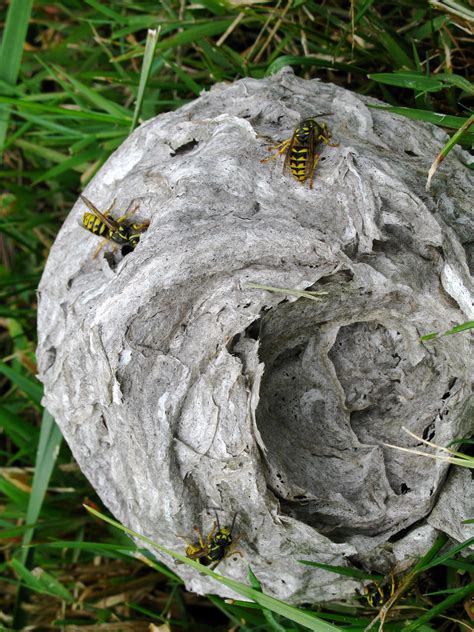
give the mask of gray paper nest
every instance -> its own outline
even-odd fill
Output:
[[[86,209],[81,200],[74,206],[52,249],[40,286],[39,347],[40,378],[45,386],[45,405],[57,420],[79,464],[109,509],[121,522],[169,548],[184,552],[183,536],[195,540],[194,525],[209,533],[217,512],[221,526],[237,515],[234,532],[243,557],[232,555],[217,570],[245,582],[249,563],[266,591],[296,603],[328,600],[353,594],[356,582],[297,562],[302,559],[337,565],[355,564],[378,572],[408,566],[430,546],[439,528],[458,540],[467,537],[466,473],[458,470],[449,475],[445,463],[383,447],[382,441],[432,452],[402,431],[402,426],[443,446],[469,431],[470,360],[466,333],[421,343],[420,335],[472,319],[470,279],[463,245],[473,241],[473,219],[467,215],[472,187],[462,150],[453,150],[435,177],[430,195],[423,191],[428,167],[447,137],[437,128],[367,107],[379,103],[330,84],[299,79],[288,68],[268,79],[221,84],[188,105],[143,124],[113,154],[84,193],[102,211],[117,197],[116,217],[134,200],[141,204],[136,218],[152,221],[135,251],[125,256],[107,246],[93,259],[98,239],[77,225]],[[301,119],[321,113],[339,147],[323,147],[312,190],[282,171],[283,157],[264,163],[270,145],[288,138]],[[163,556],[193,591],[231,594],[212,580]],[[324,292],[319,301],[252,288],[248,284]]]

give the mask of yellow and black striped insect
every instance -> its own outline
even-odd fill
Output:
[[[395,577],[392,573],[381,582],[374,581],[363,588],[363,595],[362,595],[371,607],[378,608],[388,601],[388,599],[394,595],[397,586]]]
[[[204,566],[209,566],[213,568],[232,553],[231,547],[235,542],[232,536],[234,526],[237,514],[235,514],[230,528],[226,526],[220,527],[219,521],[217,515],[212,529],[205,540],[199,528],[195,527],[198,537],[198,542],[188,544],[185,551],[186,557],[197,561]],[[242,555],[238,550],[234,552]]]
[[[327,123],[318,123],[315,118],[306,118],[295,129],[291,138],[284,141],[275,147],[269,149],[277,150],[275,155],[260,162],[266,162],[285,153],[285,159],[283,167],[284,172],[289,167],[292,174],[296,179],[303,183],[309,179],[309,188],[312,189],[313,175],[320,158],[320,154],[315,151],[321,143],[333,147],[339,146],[330,142],[331,137],[331,133],[326,124]]]
[[[111,241],[121,246],[127,246],[132,250],[136,247],[139,241],[141,233],[147,230],[150,221],[139,223],[126,223],[126,220],[138,210],[139,205],[130,206],[126,213],[117,219],[113,219],[109,215],[115,203],[115,199],[108,209],[103,213],[97,209],[93,203],[84,196],[80,195],[81,199],[91,211],[84,213],[82,220],[82,225],[85,229],[98,236],[104,237],[104,241],[100,244],[94,255],[94,259],[97,256],[100,250],[107,241]]]

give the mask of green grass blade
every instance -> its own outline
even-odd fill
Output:
[[[204,38],[219,35],[225,31],[232,24],[233,20],[227,19],[215,19],[207,23],[195,24],[196,25],[177,21],[176,28],[180,27],[180,31],[174,35],[161,40],[157,45],[157,49],[162,52],[186,45],[195,45]],[[122,55],[115,57],[112,61],[123,61],[141,56],[141,47],[135,47],[134,49]],[[129,33],[135,31],[139,23],[135,24],[114,33],[114,37],[121,37],[125,36]],[[151,16],[140,19],[142,29],[150,26]]]
[[[278,632],[286,632],[286,628],[278,623],[273,614],[269,609],[263,608],[262,613],[264,617],[267,622],[269,631]],[[248,575],[250,586],[254,589],[261,593],[263,592],[261,585],[258,579],[253,572],[250,566],[248,566]]]
[[[474,115],[471,115],[464,125],[450,138],[438,155],[431,166],[429,171],[425,188],[427,192],[431,185],[431,181],[433,176],[445,158],[452,149],[461,139],[465,135],[469,128],[474,122]]]
[[[33,0],[11,0],[8,10],[4,32],[0,52],[0,79],[13,87],[17,80],[23,53],[23,46],[25,41],[33,3]],[[0,152],[5,143],[9,120],[9,108],[4,106],[0,108]]]
[[[22,246],[28,251],[35,252],[37,247],[37,243],[33,237],[29,235],[25,235],[24,231],[11,227],[11,223],[3,222],[0,218],[0,232],[9,237],[18,244]],[[28,312],[28,309],[24,309],[23,311]]]
[[[136,126],[138,121],[143,102],[145,91],[150,74],[153,60],[160,32],[160,27],[157,29],[148,29],[143,59],[135,108],[131,125],[130,132],[132,132]]]
[[[90,541],[80,541],[58,540],[60,541],[55,541],[36,545],[37,548],[43,548],[76,549],[88,551],[101,555],[108,555],[115,551],[134,553],[137,552],[145,552],[145,549],[138,549],[136,545],[132,542],[128,544],[94,542]]]
[[[393,73],[381,73],[369,74],[367,78],[389,85],[413,89],[420,92],[435,92],[451,86],[455,86],[470,95],[474,94],[474,84],[461,76],[447,73],[440,73],[430,76],[423,75],[421,72],[417,73],[403,72],[395,72]]]
[[[227,19],[214,19],[205,24],[201,24],[183,29],[175,35],[162,41],[162,42],[158,44],[158,50],[161,52],[186,44],[195,44],[200,40],[204,38],[222,34],[232,24],[233,20]]]
[[[59,517],[51,518],[42,518],[41,521],[34,524],[28,524],[24,523],[20,526],[16,527],[11,527],[0,530],[0,539],[8,539],[14,537],[23,536],[26,531],[33,528],[37,534],[42,532],[46,533],[48,538],[52,538],[57,531],[64,533],[64,515],[60,515]],[[68,526],[72,531],[76,528],[80,528],[84,523],[84,518],[80,519],[72,519],[68,522]],[[29,494],[27,494],[27,501],[24,508],[26,508],[29,498]]]
[[[399,68],[405,68],[409,69],[413,67],[413,62],[403,48],[399,43],[399,38],[392,36],[383,26],[378,32],[379,40],[391,57],[395,65]]]
[[[415,565],[409,574],[414,575],[422,572],[426,565],[428,565],[433,560],[436,555],[443,547],[446,543],[448,539],[446,534],[441,533],[437,538],[429,550]]]
[[[89,166],[90,161],[96,160],[104,153],[100,146],[96,144],[96,146],[81,153],[70,157],[64,160],[59,164],[46,171],[38,178],[33,183],[33,185],[55,178],[68,170],[80,171],[81,174],[85,172]]]
[[[424,572],[428,569],[440,564],[449,559],[464,549],[474,545],[474,537],[473,537],[456,546],[449,549],[441,555],[435,558],[429,563],[425,564],[418,572]]]
[[[61,432],[50,414],[44,409],[36,458],[35,471],[26,514],[26,524],[32,524],[36,523],[40,514],[52,472],[62,439]],[[18,562],[26,568],[30,566],[32,559],[32,549],[28,548],[33,538],[34,529],[33,527],[25,531],[22,541],[22,548],[19,555]],[[13,627],[16,629],[22,625],[24,614],[20,608],[26,595],[24,587],[20,586],[17,593],[13,618]]]
[[[445,25],[449,24],[449,19],[444,15],[435,18],[431,17],[430,19],[425,21],[421,21],[421,25],[417,26],[409,31],[410,34],[414,41],[421,40],[431,37],[433,33],[440,30]]]
[[[168,67],[172,68],[182,82],[197,96],[199,96],[203,90],[203,87],[196,82],[184,71],[179,67],[179,65],[172,62],[168,62]]]
[[[128,545],[95,543],[87,541],[77,541],[59,540],[54,542],[43,543],[35,545],[35,549],[43,552],[44,549],[59,549],[62,551],[70,550],[87,552],[95,556],[119,560],[135,560],[139,550],[132,542]],[[170,576],[173,578],[170,572]]]
[[[437,113],[426,110],[421,110],[413,108],[390,106],[381,106],[368,104],[368,107],[402,115],[412,120],[418,120],[435,124],[443,127],[457,129],[466,123],[469,119],[461,117],[442,114]]]
[[[247,632],[254,629],[253,627],[249,627],[249,625],[256,626],[261,626],[263,622],[262,618],[261,611],[258,605],[251,602],[245,602],[234,600],[231,602],[215,595],[207,595],[207,599],[226,615],[234,625],[241,625],[243,619],[248,625],[240,627],[237,629]]]
[[[420,337],[420,340],[427,341],[437,338],[440,335],[439,332],[432,332],[430,333]]]
[[[467,455],[464,455],[460,458],[435,454],[426,453],[412,448],[407,448],[383,442],[382,445],[408,453],[426,458],[430,458],[439,461],[473,469],[474,467],[474,458]],[[431,446],[435,449],[442,450],[443,448],[436,446]]]
[[[40,279],[39,275],[35,273],[30,274],[21,274],[17,275],[13,274],[8,274],[10,275],[4,277],[0,276],[0,288],[4,287],[17,286],[21,286],[26,285],[30,287],[35,287],[38,283]],[[21,290],[25,289],[22,286]]]
[[[31,572],[24,564],[17,559],[13,559],[10,564],[20,578],[31,591],[50,595],[70,603],[73,602],[73,597],[69,591],[52,575],[41,569],[36,569],[35,573]]]
[[[465,571],[469,573],[474,576],[474,564],[471,564],[458,559],[453,560],[445,560],[441,562],[442,565],[450,568],[454,568],[460,574]]]
[[[38,433],[36,428],[29,422],[13,412],[3,405],[0,405],[0,426],[6,434],[19,448],[30,449],[36,444]]]
[[[20,489],[6,478],[4,476],[0,476],[0,493],[9,499],[16,509],[20,514],[26,510],[29,497],[28,493],[22,489]]]
[[[465,78],[459,75],[448,73],[438,73],[434,76],[441,79],[446,83],[451,86],[455,86],[470,95],[474,95],[474,84]]]
[[[85,0],[86,3],[101,13],[115,22],[119,24],[127,22],[126,18],[118,13],[100,3],[96,0]]]
[[[45,410],[43,414],[36,460],[35,470],[26,518],[26,522],[31,524],[36,522],[40,514],[44,499],[62,439],[61,433],[52,416]],[[23,547],[20,558],[24,564],[28,555],[28,549],[26,548],[30,543],[32,539],[34,530],[32,529],[25,533],[22,543]]]
[[[78,101],[77,96],[88,102],[99,110],[102,110],[112,116],[120,118],[123,117],[124,121],[128,122],[130,115],[129,111],[124,107],[115,103],[104,97],[96,90],[92,89],[65,71],[55,67],[51,68],[42,62],[42,64],[50,75],[57,80],[79,107],[82,104]],[[70,85],[74,89],[72,91]]]
[[[170,549],[168,549],[148,538],[122,525],[116,521],[106,516],[89,506],[85,505],[86,509],[92,514],[112,525],[124,532],[145,542],[152,547],[188,565],[193,567],[199,572],[208,575],[220,583],[230,588],[239,594],[257,603],[262,607],[270,610],[315,632],[340,631],[340,629],[323,621],[318,619],[317,615],[291,606],[280,600],[264,594],[246,585],[218,574],[208,568],[189,558]]]
[[[36,143],[22,139],[18,139],[15,143],[17,147],[21,148],[26,154],[31,153],[34,155],[49,161],[57,163],[61,163],[69,158],[67,155],[49,147],[46,147],[38,143]]]
[[[17,107],[21,109],[31,110],[39,112],[47,112],[60,115],[66,118],[88,120],[99,122],[114,124],[123,124],[129,120],[124,121],[123,117],[118,117],[107,114],[90,111],[73,109],[72,108],[47,105],[30,101],[0,96],[0,104],[9,104]]]
[[[464,331],[474,328],[474,321],[469,321],[456,326],[451,329],[441,333],[437,332],[432,332],[420,337],[420,340],[430,340],[441,336],[445,336],[450,335]]]
[[[221,0],[201,0],[200,3],[216,15],[221,16],[225,14],[226,7],[226,3]]]
[[[430,610],[403,628],[403,632],[413,632],[436,617],[440,615],[452,606],[470,596],[474,593],[474,581],[473,581],[457,591],[438,604],[430,608]]]
[[[5,363],[0,361],[0,372],[10,379],[12,383],[16,385],[19,389],[27,395],[33,404],[39,408],[41,407],[41,400],[43,393],[42,387],[38,382],[19,373],[10,367]]]
[[[381,83],[394,86],[408,88],[421,92],[435,92],[444,88],[444,85],[442,81],[434,77],[429,77],[416,73],[377,73],[373,74],[369,74],[368,78]]]
[[[99,543],[88,541],[84,542],[80,541],[59,540],[49,543],[36,545],[36,548],[69,549],[85,551],[105,557],[124,559],[140,559],[147,558],[147,564],[159,572],[175,582],[182,584],[182,580],[165,566],[155,560],[148,557],[151,555],[147,549],[139,549],[132,541],[130,544],[108,543]]]

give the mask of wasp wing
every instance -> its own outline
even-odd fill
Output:
[[[113,232],[117,231],[120,225],[113,219],[108,217],[99,211],[91,201],[81,194],[80,197],[93,214],[102,222]]]
[[[307,158],[305,166],[305,180],[312,177],[315,165],[317,141],[318,129],[320,128],[317,126],[312,128],[311,126],[308,141],[308,149]]]

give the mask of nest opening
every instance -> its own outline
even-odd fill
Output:
[[[412,467],[406,475],[407,461],[397,452],[384,447],[382,442],[400,443],[406,403],[418,396],[424,380],[435,381],[435,376],[428,377],[424,360],[414,366],[408,359],[407,340],[397,328],[375,320],[361,321],[338,325],[317,321],[317,308],[313,319],[308,318],[308,301],[300,300],[279,305],[267,311],[247,328],[244,335],[259,342],[259,358],[264,365],[255,422],[266,450],[262,453],[266,464],[268,485],[279,499],[283,511],[331,536],[334,541],[342,541],[355,533],[374,535],[384,530],[384,521],[377,518],[389,503],[414,492],[428,498],[433,492],[433,486]],[[431,422],[425,432],[432,440],[435,436],[435,423]],[[440,391],[449,397],[453,379]]]

